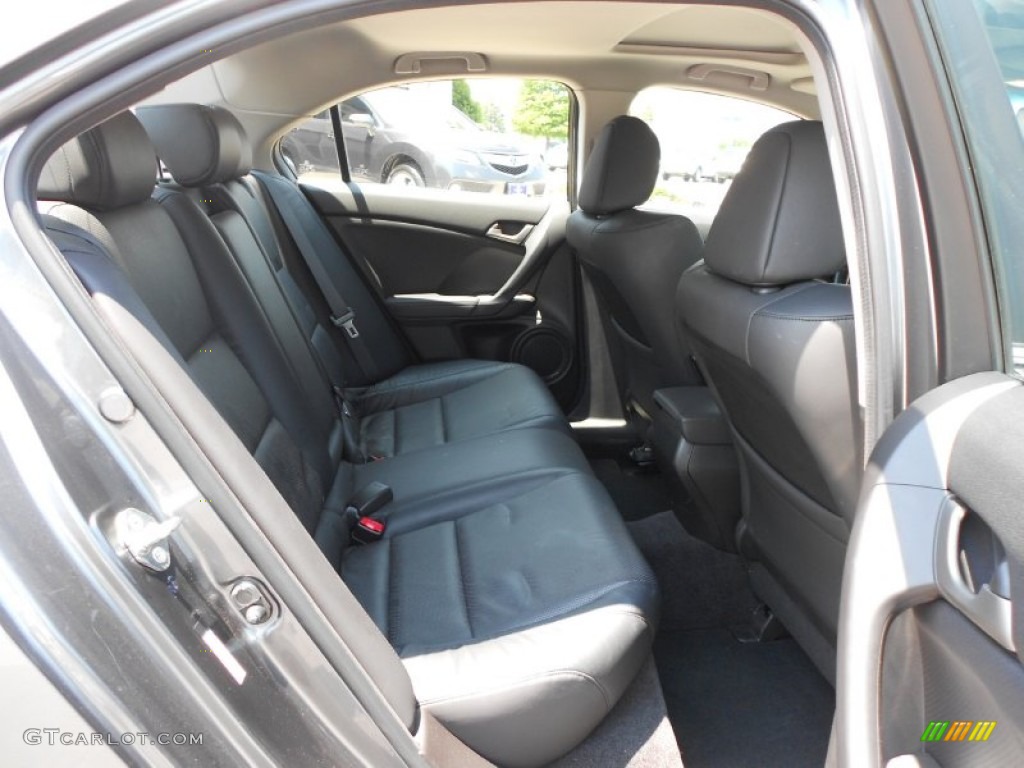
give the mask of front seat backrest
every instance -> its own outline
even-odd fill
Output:
[[[755,558],[751,573],[755,588],[828,675],[833,674],[835,637],[845,548],[857,499],[862,467],[862,429],[856,394],[856,358],[850,286],[832,281],[846,266],[839,211],[823,127],[818,121],[798,121],[777,126],[758,139],[724,200],[707,238],[703,262],[684,274],[677,293],[680,318],[698,362],[732,427],[743,469],[743,524],[741,550]]]
[[[699,259],[703,241],[695,225],[683,216],[635,210],[651,196],[659,173],[660,149],[658,139],[646,123],[634,117],[619,116],[601,130],[584,171],[577,210],[569,218],[566,237],[579,256],[602,304],[618,384],[624,403],[635,400],[649,415],[654,412],[653,392],[660,387],[696,383],[699,378],[684,340],[679,339],[673,319],[676,286],[682,273]]]

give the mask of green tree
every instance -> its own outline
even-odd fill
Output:
[[[481,123],[484,128],[490,131],[501,133],[506,132],[506,122],[504,114],[498,105],[492,102],[488,102],[483,107],[483,116]]]
[[[464,79],[452,80],[452,104],[463,112],[475,122],[480,123],[483,118],[483,110],[479,103],[473,99],[468,83]]]
[[[512,119],[513,129],[526,135],[542,137],[550,141],[554,139],[566,139],[568,135],[569,109],[570,104],[568,90],[561,84],[545,80],[525,80],[521,87],[517,109]]]

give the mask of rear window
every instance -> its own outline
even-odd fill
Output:
[[[645,208],[680,213],[690,218],[705,232],[719,207],[727,188],[741,167],[751,146],[761,134],[774,126],[797,118],[788,112],[742,99],[667,87],[652,87],[638,93],[631,105],[630,114],[647,122],[658,136],[661,146],[661,173],[653,193]]]
[[[361,184],[382,184],[448,193],[476,193],[488,195],[566,198],[572,92],[565,85],[547,80],[490,78],[420,82],[366,91],[337,104],[350,179]],[[281,151],[303,182],[336,181],[341,171],[332,116],[327,110],[293,129],[281,141]]]

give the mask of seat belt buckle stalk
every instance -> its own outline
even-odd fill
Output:
[[[355,543],[362,544],[369,544],[377,541],[383,536],[386,526],[385,522],[373,518],[368,516],[361,516],[353,528],[351,534]]]
[[[331,316],[332,323],[337,327],[344,329],[350,338],[354,339],[360,336],[359,332],[355,324],[355,311],[350,309],[338,317]]]
[[[351,530],[351,538],[355,544],[368,544],[379,540],[385,532],[387,522],[371,517],[393,499],[393,493],[391,488],[385,484],[378,481],[373,481],[359,491],[351,498],[346,506],[346,513],[353,522]]]
[[[339,411],[345,419],[350,419],[354,417],[355,413],[347,398],[344,389],[336,385],[332,385],[332,393],[337,404]]]

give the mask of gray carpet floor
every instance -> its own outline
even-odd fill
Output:
[[[820,768],[824,764],[834,707],[834,692],[791,637],[758,644],[739,643],[728,630],[711,630],[661,634],[657,640],[655,653],[670,718],[687,768]]]
[[[667,511],[628,523],[628,527],[639,547],[654,570],[662,591],[662,612],[660,626],[661,632],[676,632],[690,629],[725,628],[746,622],[759,603],[749,588],[746,571],[739,556],[723,552],[688,534],[671,511]]]
[[[669,511],[628,523],[629,529],[655,571],[663,590],[662,622],[655,647],[655,657],[669,715],[686,768],[805,768],[819,768],[824,762],[834,706],[834,691],[791,638],[753,644],[739,643],[728,628],[745,622],[758,602],[749,588],[741,558],[718,550],[690,536]]]
[[[623,516],[627,520],[636,520],[658,513],[671,507],[671,500],[667,480],[654,468],[640,468],[626,458],[591,458],[590,463],[593,470],[609,492]]]

